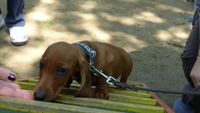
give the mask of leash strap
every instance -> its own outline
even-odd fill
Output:
[[[141,90],[143,91],[156,92],[161,93],[174,94],[178,94],[195,95],[200,95],[200,92],[194,91],[180,91],[166,90],[154,89],[150,88],[138,87],[134,85],[130,85],[122,82],[117,81],[116,79],[109,75],[104,74],[102,70],[97,69],[94,65],[93,59],[94,59],[96,55],[96,51],[91,48],[87,45],[83,43],[77,42],[75,43],[73,43],[80,46],[81,48],[89,57],[90,58],[88,63],[90,66],[90,68],[89,68],[92,73],[96,76],[101,76],[105,78],[107,83],[113,86],[116,86],[121,88],[125,88],[135,91]]]
[[[111,85],[114,85],[112,81],[116,81],[116,79],[111,76],[106,76],[108,75],[104,74],[102,70],[98,70],[95,66],[92,66],[90,69],[95,76],[103,76],[106,80],[107,83]]]
[[[93,72],[99,76],[101,76],[105,78],[107,83],[111,85],[116,86],[120,88],[125,88],[135,91],[141,90],[142,91],[156,92],[161,93],[174,94],[178,94],[178,95],[182,94],[189,95],[200,95],[200,92],[196,91],[183,91],[167,90],[156,89],[150,88],[138,87],[134,85],[129,85],[129,84],[117,81],[116,79],[111,76],[107,75],[109,76],[105,75],[102,71],[100,71],[93,66],[92,71],[93,69]]]

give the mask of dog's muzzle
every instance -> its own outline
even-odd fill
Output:
[[[47,95],[46,91],[42,90],[43,89],[39,89],[35,91],[33,96],[34,96],[35,101],[36,100],[43,101],[45,100]]]

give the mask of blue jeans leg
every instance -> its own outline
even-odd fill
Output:
[[[25,22],[23,14],[24,4],[24,0],[7,0],[7,13],[5,21],[7,26],[7,27],[20,26],[24,26],[25,24]]]
[[[192,107],[183,103],[181,100],[182,99],[177,99],[174,104],[173,109],[175,112],[176,113],[195,113],[196,111],[197,110]]]

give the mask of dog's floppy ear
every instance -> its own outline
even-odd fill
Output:
[[[80,88],[77,92],[75,96],[82,97],[93,97],[94,93],[94,92],[91,88],[91,80],[89,72],[89,66],[86,60],[82,57],[80,57],[79,60],[79,66],[80,70],[79,68],[81,80],[81,84]]]

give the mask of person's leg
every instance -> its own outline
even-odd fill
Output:
[[[25,27],[25,22],[23,14],[24,2],[24,0],[7,0],[7,12],[8,10],[5,21],[6,22],[6,26],[8,27],[11,40],[11,43],[15,45],[22,45],[26,43],[28,39],[27,36],[28,35]]]
[[[6,26],[10,28],[10,27],[17,26],[23,26],[25,25],[25,21],[23,16],[24,0],[7,0],[7,13],[5,21],[6,22]]]
[[[175,112],[176,113],[195,113],[196,111],[197,110],[192,107],[184,103],[183,103],[181,99],[177,99],[174,104],[173,109]]]
[[[182,102],[187,105],[193,108],[194,109],[196,109],[196,111],[200,111],[200,96],[198,95],[188,95],[184,94],[182,97]],[[196,87],[195,88],[190,85],[191,84],[186,84],[184,87],[183,91],[184,91],[199,92],[200,90],[199,88],[200,88],[200,87]]]

